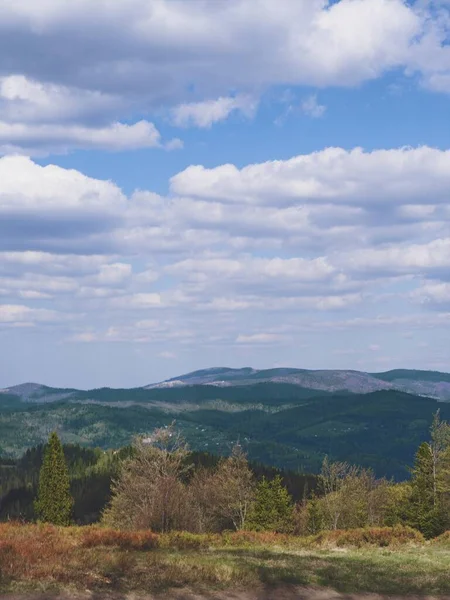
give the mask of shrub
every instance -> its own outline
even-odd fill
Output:
[[[62,535],[61,530],[57,527],[49,525],[37,525],[39,526],[12,524],[8,523],[0,525],[0,574],[3,581],[16,578],[35,579],[50,577],[54,579],[58,579],[75,545],[74,538],[69,535]]]
[[[311,545],[325,547],[329,546],[342,547],[356,547],[358,548],[367,546],[386,547],[394,547],[402,545],[415,545],[424,543],[424,536],[419,532],[409,527],[398,526],[392,528],[386,527],[366,528],[347,530],[324,531],[310,538],[309,538]]]
[[[100,547],[98,546],[116,547],[127,550],[151,550],[159,547],[160,543],[160,537],[156,534],[150,531],[136,531],[132,532],[96,527],[88,527],[82,532],[81,545],[85,548]]]
[[[208,549],[210,545],[211,536],[205,535],[194,534],[187,532],[182,532],[174,531],[162,536],[162,543],[165,547],[180,550],[193,550]]]
[[[446,531],[432,541],[433,544],[445,545],[449,545],[450,547],[450,531]]]

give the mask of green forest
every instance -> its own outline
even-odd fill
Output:
[[[65,444],[108,450],[128,446],[135,435],[144,435],[154,429],[168,425],[174,420],[192,450],[218,455],[228,454],[236,440],[240,441],[251,461],[297,472],[319,473],[325,455],[334,461],[343,461],[369,468],[379,477],[394,477],[398,482],[407,478],[418,446],[427,437],[434,413],[439,407],[443,419],[450,420],[450,403],[440,402],[434,399],[391,390],[363,394],[319,392],[288,384],[264,383],[250,386],[220,387],[206,385],[190,386],[180,389],[156,389],[112,390],[108,388],[75,393],[69,398],[60,399],[65,390],[54,390],[55,402],[30,398],[27,402],[14,395],[2,394],[0,412],[0,456],[17,459],[31,448],[43,445],[52,431],[56,431]]]
[[[62,445],[56,433],[51,434],[49,443],[29,450],[19,460],[5,459],[1,462],[0,515],[1,520],[45,521],[60,524],[89,524],[99,522],[117,529],[139,530],[144,529],[165,533],[175,530],[202,533],[236,530],[267,531],[300,535],[313,535],[323,531],[383,527],[411,526],[428,538],[436,537],[450,529],[450,426],[437,410],[427,436],[418,446],[408,479],[400,482],[376,475],[372,469],[345,461],[336,461],[325,457],[318,475],[294,473],[250,462],[243,447],[236,442],[228,456],[219,457],[208,453],[193,452],[175,424],[156,429],[144,438],[136,437],[132,445],[116,450],[89,449],[76,445]]]

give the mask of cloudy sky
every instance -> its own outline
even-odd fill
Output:
[[[50,385],[84,387],[143,385],[198,368],[221,366],[344,368],[379,371],[400,367],[450,370],[450,0],[127,0],[0,0],[0,387],[33,380]]]

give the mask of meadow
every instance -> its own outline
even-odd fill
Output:
[[[291,589],[328,589],[347,594],[373,593],[385,595],[441,596],[450,594],[450,535],[446,534],[428,543],[418,532],[405,527],[326,532],[308,538],[269,533],[241,532],[198,535],[180,532],[157,534],[147,531],[125,532],[95,526],[62,528],[49,525],[2,523],[0,527],[0,590],[2,594],[28,595],[35,592],[47,597],[64,591],[76,597],[77,593],[92,593],[96,599],[132,593],[149,593],[166,595],[188,589],[198,594],[210,594],[226,590],[237,594],[252,590],[262,590],[271,597],[270,590]]]

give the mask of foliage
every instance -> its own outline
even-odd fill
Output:
[[[50,436],[48,444],[45,452],[42,466],[40,471],[39,480],[38,498],[35,506],[37,514],[42,521],[51,523],[57,525],[67,525],[71,522],[73,503],[73,499],[70,493],[70,484],[69,475],[62,446],[57,434],[54,431]]]
[[[145,439],[137,438],[134,443],[134,453],[122,466],[118,479],[113,482],[111,502],[103,514],[103,522],[107,525],[129,530],[144,529],[165,532],[174,529],[183,529],[187,506],[186,486],[182,480],[183,475],[190,470],[191,465],[186,464],[188,449],[183,439],[172,427],[156,429],[150,438]]]
[[[246,529],[252,529],[258,531],[270,531],[282,533],[286,533],[293,530],[293,502],[287,490],[282,484],[281,477],[277,476],[270,481],[264,477],[259,483],[256,489],[255,500],[251,508],[246,525]]]
[[[324,455],[328,455],[332,462],[346,462],[373,469],[377,476],[393,477],[399,481],[407,478],[418,445],[425,439],[436,409],[440,406],[442,420],[450,420],[450,403],[438,403],[432,399],[389,390],[365,394],[307,392],[298,386],[272,383],[231,387],[201,386],[147,390],[113,390],[107,389],[78,392],[69,399],[43,404],[21,402],[15,397],[2,399],[0,410],[0,445],[2,455],[18,457],[30,447],[44,443],[50,429],[57,430],[65,443],[83,444],[105,450],[129,445],[133,437],[170,424],[175,416],[180,430],[192,449],[227,456],[236,439],[241,439],[249,460],[290,470],[310,473],[319,472]]]
[[[423,532],[426,537],[434,537],[447,528],[450,524],[449,510],[450,506],[450,427],[445,421],[441,421],[439,411],[435,415],[431,429],[431,440],[420,445],[416,454],[414,466],[412,472],[409,518],[411,524]]]
[[[190,544],[197,548],[198,538],[188,536],[194,534],[211,535],[232,529],[236,531],[253,530],[270,534],[294,532],[298,535],[308,536],[335,531],[378,531],[382,541],[386,527],[412,526],[427,538],[436,537],[449,529],[450,513],[450,428],[437,412],[432,424],[429,441],[419,445],[410,481],[399,483],[376,477],[373,470],[325,458],[318,479],[278,472],[249,462],[241,445],[236,444],[228,457],[218,458],[212,455],[190,452],[186,443],[173,424],[156,430],[144,438],[136,438],[134,445],[119,452],[83,449],[69,446],[64,449],[68,466],[67,482],[70,474],[71,489],[77,491],[75,507],[80,511],[79,523],[91,523],[109,498],[109,503],[103,514],[103,524],[125,532],[148,530],[174,535],[184,549]],[[19,507],[29,506],[37,484],[36,473],[42,460],[42,449],[30,452],[16,465],[7,460],[0,464],[2,495],[0,499],[0,514],[5,514],[5,507],[18,504],[17,514],[27,517],[28,511],[20,512]],[[295,505],[286,485],[304,493]],[[29,479],[18,480],[19,464],[29,475]],[[58,439],[59,455],[65,465],[63,450]],[[50,472],[45,460],[40,473]],[[108,496],[112,479],[112,497]],[[179,531],[187,532],[179,538]],[[308,481],[313,483],[309,492]]]
[[[248,464],[247,458],[240,445],[236,444],[233,448],[231,456],[220,461],[212,481],[215,491],[216,513],[222,518],[230,520],[236,530],[244,529],[250,508],[254,500],[255,484],[254,476]]]

